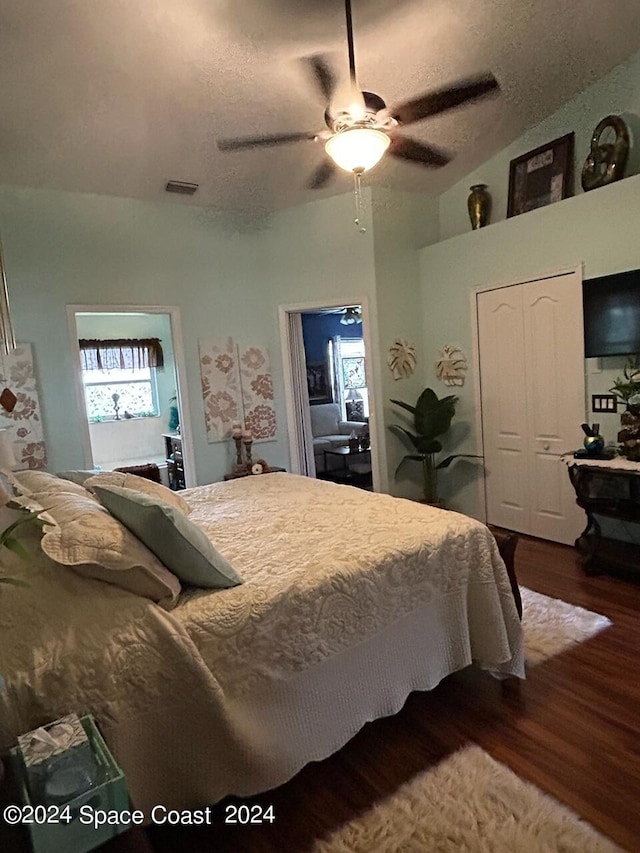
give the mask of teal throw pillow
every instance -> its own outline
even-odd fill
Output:
[[[77,485],[84,486],[84,484],[87,479],[100,473],[100,469],[94,469],[92,470],[74,470],[59,472],[57,472],[56,476],[63,479],[76,483]]]
[[[104,507],[123,524],[160,559],[163,564],[183,582],[198,587],[215,589],[228,588],[241,584],[242,580],[229,563],[216,549],[204,532],[193,523],[180,510],[144,493],[123,487],[95,485],[94,490]]]

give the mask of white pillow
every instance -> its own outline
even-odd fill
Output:
[[[42,550],[54,561],[71,568],[80,575],[105,581],[157,602],[168,609],[174,604],[181,590],[180,582],[160,561],[156,556],[87,492],[83,495],[67,493],[53,492],[41,497],[46,514],[45,519],[53,519],[55,525],[45,524],[41,544]]]
[[[94,486],[112,486],[131,489],[148,495],[178,509],[188,515],[191,510],[190,505],[176,492],[163,485],[130,473],[112,471],[95,474],[84,481],[84,487],[93,493]]]
[[[61,478],[48,472],[36,470],[13,472],[12,478],[22,493],[37,498],[53,492],[60,493],[69,493],[88,496],[88,492],[83,486],[68,479]]]

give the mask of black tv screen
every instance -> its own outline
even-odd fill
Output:
[[[640,269],[583,281],[583,288],[585,357],[596,357],[635,354],[640,353]]]

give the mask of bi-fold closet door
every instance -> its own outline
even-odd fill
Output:
[[[489,523],[542,538],[572,544],[584,526],[584,515],[576,506],[566,467],[559,457],[579,445],[580,425],[585,417],[584,356],[582,310],[582,283],[578,271],[543,279],[477,293],[477,310],[487,518]]]

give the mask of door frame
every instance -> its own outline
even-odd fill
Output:
[[[473,396],[475,416],[475,427],[477,438],[477,446],[483,459],[483,476],[477,479],[477,497],[481,520],[487,522],[486,471],[484,467],[484,460],[485,454],[482,406],[480,356],[478,318],[478,296],[482,293],[517,286],[551,278],[578,273],[584,279],[584,262],[581,261],[572,266],[542,272],[496,283],[475,286],[470,292],[471,344],[471,359],[476,368],[473,372]]]
[[[278,309],[283,370],[283,381],[287,416],[289,451],[293,473],[301,473],[293,470],[298,456],[296,425],[296,416],[292,388],[294,381],[289,337],[288,314],[297,313],[301,314],[328,308],[341,308],[348,305],[361,305],[363,336],[367,369],[367,388],[369,396],[369,422],[371,445],[374,450],[371,454],[372,474],[372,491],[378,492],[382,490],[382,473],[383,453],[381,449],[376,408],[377,397],[373,359],[373,342],[371,314],[367,297],[351,295],[337,299],[327,298],[309,302],[280,305]]]
[[[67,314],[67,321],[74,363],[74,380],[79,417],[82,425],[82,441],[85,467],[93,466],[93,460],[88,419],[86,415],[86,410],[76,318],[76,313],[92,313],[96,314],[125,313],[164,314],[169,315],[176,373],[178,399],[180,404],[180,424],[184,459],[186,464],[185,481],[187,488],[197,485],[191,418],[185,362],[180,307],[174,306],[115,304],[68,304],[66,308]]]

